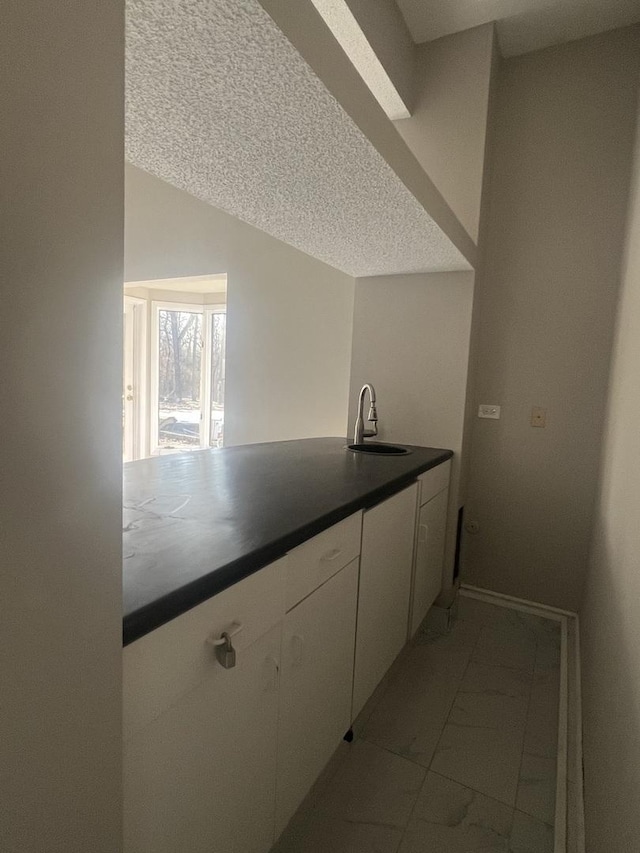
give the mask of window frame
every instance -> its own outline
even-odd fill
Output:
[[[123,439],[123,446],[125,461],[133,461],[147,456],[147,375],[146,364],[147,342],[147,300],[125,293],[123,300],[123,393],[125,397],[130,390],[134,397],[134,403],[130,413],[129,436],[126,427]],[[127,323],[125,319],[128,313],[132,322]],[[130,354],[130,363],[127,362],[127,349]],[[129,383],[133,388],[128,388]]]

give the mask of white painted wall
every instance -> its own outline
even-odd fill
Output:
[[[638,380],[640,360],[640,111],[623,273],[612,362],[603,455],[593,543],[584,599],[580,610],[583,659],[584,744],[587,846],[589,853],[635,850],[640,846],[640,811],[637,804],[640,787],[640,612],[640,450],[638,441],[640,417],[640,384]]]
[[[366,38],[407,107],[411,110],[413,105],[413,63],[415,46],[405,22],[395,0],[344,0],[357,20]]]
[[[219,273],[228,274],[225,439],[227,445],[328,435],[345,435],[353,311],[354,279],[132,166],[126,168],[125,278],[130,281]]]
[[[478,299],[474,411],[480,402],[502,405],[501,420],[474,420],[469,459],[469,479],[466,518],[479,521],[480,533],[463,537],[463,580],[509,594],[575,610],[579,603],[590,542],[619,275],[633,141],[639,66],[640,31],[636,26],[504,61],[500,71],[492,146],[492,171],[483,265],[475,285]],[[547,429],[531,428],[529,421],[532,405],[547,408]]]
[[[450,496],[446,552],[445,585],[450,584],[453,566],[459,493],[460,455],[462,445],[474,274],[469,272],[447,273],[368,278],[356,280],[349,416],[349,432],[353,431],[359,390],[366,381],[374,384],[377,394],[380,440],[386,441],[448,448],[454,450]]]
[[[497,98],[502,61],[497,46],[497,41],[494,37],[493,59],[488,101],[484,164],[482,183],[475,278],[476,283],[483,281],[486,275],[487,263],[487,244],[490,231],[489,200],[491,195],[492,173],[500,166],[495,161],[493,153],[495,147]],[[479,285],[474,291],[474,297],[469,352],[469,370],[468,374],[463,445],[461,455],[461,480],[460,484],[461,502],[464,505],[468,491],[469,469],[471,440],[477,414],[476,391],[480,346],[480,310],[481,302]]]
[[[1,195],[0,216],[1,249],[0,374],[4,426],[0,450],[0,685],[0,848],[7,853],[117,853],[121,848],[121,366],[123,197],[124,3],[71,0],[63,4],[24,0],[0,5],[2,49]]]
[[[415,53],[414,85],[414,104],[411,117],[393,122],[406,143],[474,241],[478,241],[478,235],[487,125],[487,117],[492,70],[496,50],[494,25],[487,24],[416,47]]]

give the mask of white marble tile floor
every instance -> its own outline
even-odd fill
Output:
[[[552,853],[554,842],[555,781],[558,715],[560,634],[558,622],[461,596],[458,621],[448,635],[420,633],[403,654],[356,730],[356,741],[341,748],[340,757],[306,799],[283,834],[272,853],[477,853]]]

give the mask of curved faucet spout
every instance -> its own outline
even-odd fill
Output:
[[[377,424],[378,418],[376,404],[376,396],[374,387],[367,382],[362,388],[359,394],[357,415],[354,433],[354,444],[361,444],[364,438],[377,435]],[[370,407],[367,420],[374,424],[374,429],[369,431],[364,431],[364,400],[367,391],[369,392],[370,402]]]

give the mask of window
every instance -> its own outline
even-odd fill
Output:
[[[205,306],[188,303],[152,302],[152,330],[151,371],[152,377],[151,426],[151,455],[186,452],[207,447],[221,447],[224,439],[224,411],[226,306]]]
[[[208,447],[221,447],[224,441],[226,322],[227,275],[221,274],[129,282],[125,283],[123,335],[123,458],[130,461],[153,455],[187,452]]]

